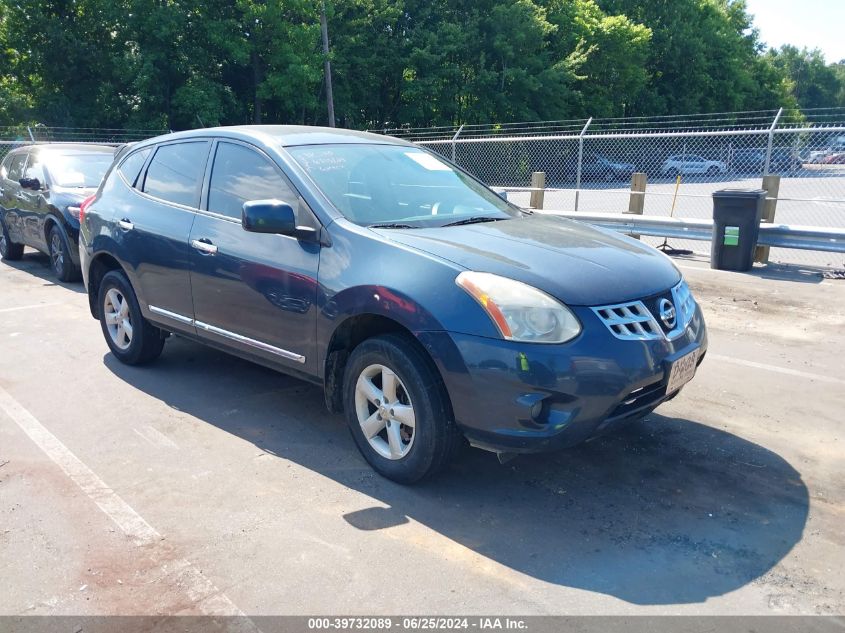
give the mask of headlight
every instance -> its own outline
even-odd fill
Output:
[[[564,305],[544,292],[521,282],[489,273],[464,271],[457,276],[456,283],[473,297],[491,318],[504,338],[515,341],[537,343],[563,343],[576,337],[581,332],[581,325],[573,313]]]

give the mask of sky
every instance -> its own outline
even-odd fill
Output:
[[[801,48],[818,48],[824,53],[828,63],[835,62],[845,59],[845,0],[746,0],[748,12],[754,16],[754,24],[760,33],[760,39],[771,47],[777,48],[784,44],[791,44]]]

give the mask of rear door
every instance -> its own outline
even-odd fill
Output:
[[[21,187],[18,180],[24,176],[24,169],[28,155],[25,151],[13,155],[7,164],[2,185],[2,206],[5,211],[4,218],[9,234],[10,239],[14,242],[20,243],[24,242],[22,227],[19,221],[19,207],[22,201]]]
[[[315,339],[317,276],[320,246],[283,235],[252,233],[244,230],[241,221],[243,203],[250,200],[277,199],[288,203],[298,212],[297,223],[315,226],[316,220],[284,174],[271,158],[253,145],[221,139],[216,145],[206,188],[204,209],[198,212],[190,237],[192,248],[191,284],[197,333],[209,339],[254,354],[273,362],[303,370],[315,369]]]
[[[685,165],[684,172],[690,174],[702,174],[706,172],[706,162],[702,157],[694,155],[688,155],[685,160]]]
[[[175,328],[193,332],[193,310],[191,297],[189,269],[191,262],[192,251],[189,245],[189,235],[199,202],[203,176],[211,141],[202,139],[180,141],[159,145],[137,180],[136,188],[141,192],[135,202],[115,211],[113,218],[115,236],[122,246],[120,250],[133,274],[135,286],[143,312],[151,313],[156,320],[170,324]]]

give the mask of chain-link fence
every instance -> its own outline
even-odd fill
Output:
[[[545,173],[544,210],[603,212],[628,211],[632,173],[647,173],[644,214],[708,219],[712,213],[712,192],[724,188],[759,188],[765,175],[780,175],[776,216],[777,223],[825,227],[845,227],[845,108],[802,111],[766,111],[710,114],[693,116],[567,121],[388,130],[382,132],[412,140],[455,161],[490,185],[507,189],[510,200],[529,207],[532,173]],[[168,130],[66,128],[37,125],[0,128],[0,161],[12,147],[44,142],[75,142],[117,145],[163,134]],[[771,260],[804,264],[842,266],[842,258],[828,253],[772,249]],[[704,243],[673,240],[673,246],[700,251],[707,249]]]
[[[845,227],[845,108],[797,112],[773,111],[643,119],[590,120],[496,126],[468,126],[452,130],[446,128],[385,130],[389,134],[402,136],[451,159],[492,186],[508,189],[511,201],[529,207],[532,172],[545,173],[544,210],[607,212],[628,212],[633,172],[648,174],[643,214],[696,218],[712,218],[712,192],[725,188],[761,188],[764,175],[780,175],[776,219],[777,223],[826,227]],[[773,249],[769,257],[774,261],[842,267],[842,257],[828,253]],[[672,240],[675,247],[701,251],[708,249],[705,243]]]
[[[81,143],[102,144],[116,146],[137,141],[167,133],[167,130],[86,128],[51,127],[40,125],[27,126],[0,127],[0,162],[9,151],[17,147],[38,143]]]

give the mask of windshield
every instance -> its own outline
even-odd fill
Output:
[[[416,227],[441,226],[463,220],[506,219],[520,215],[520,211],[466,174],[454,168],[434,155],[418,148],[405,146],[357,144],[293,146],[287,150],[307,172],[330,201],[346,218],[360,225],[386,225]]]
[[[46,158],[46,165],[54,185],[72,188],[91,188],[98,187],[105,173],[112,163],[113,157],[110,153],[103,153],[85,152],[87,153],[52,155]]]

